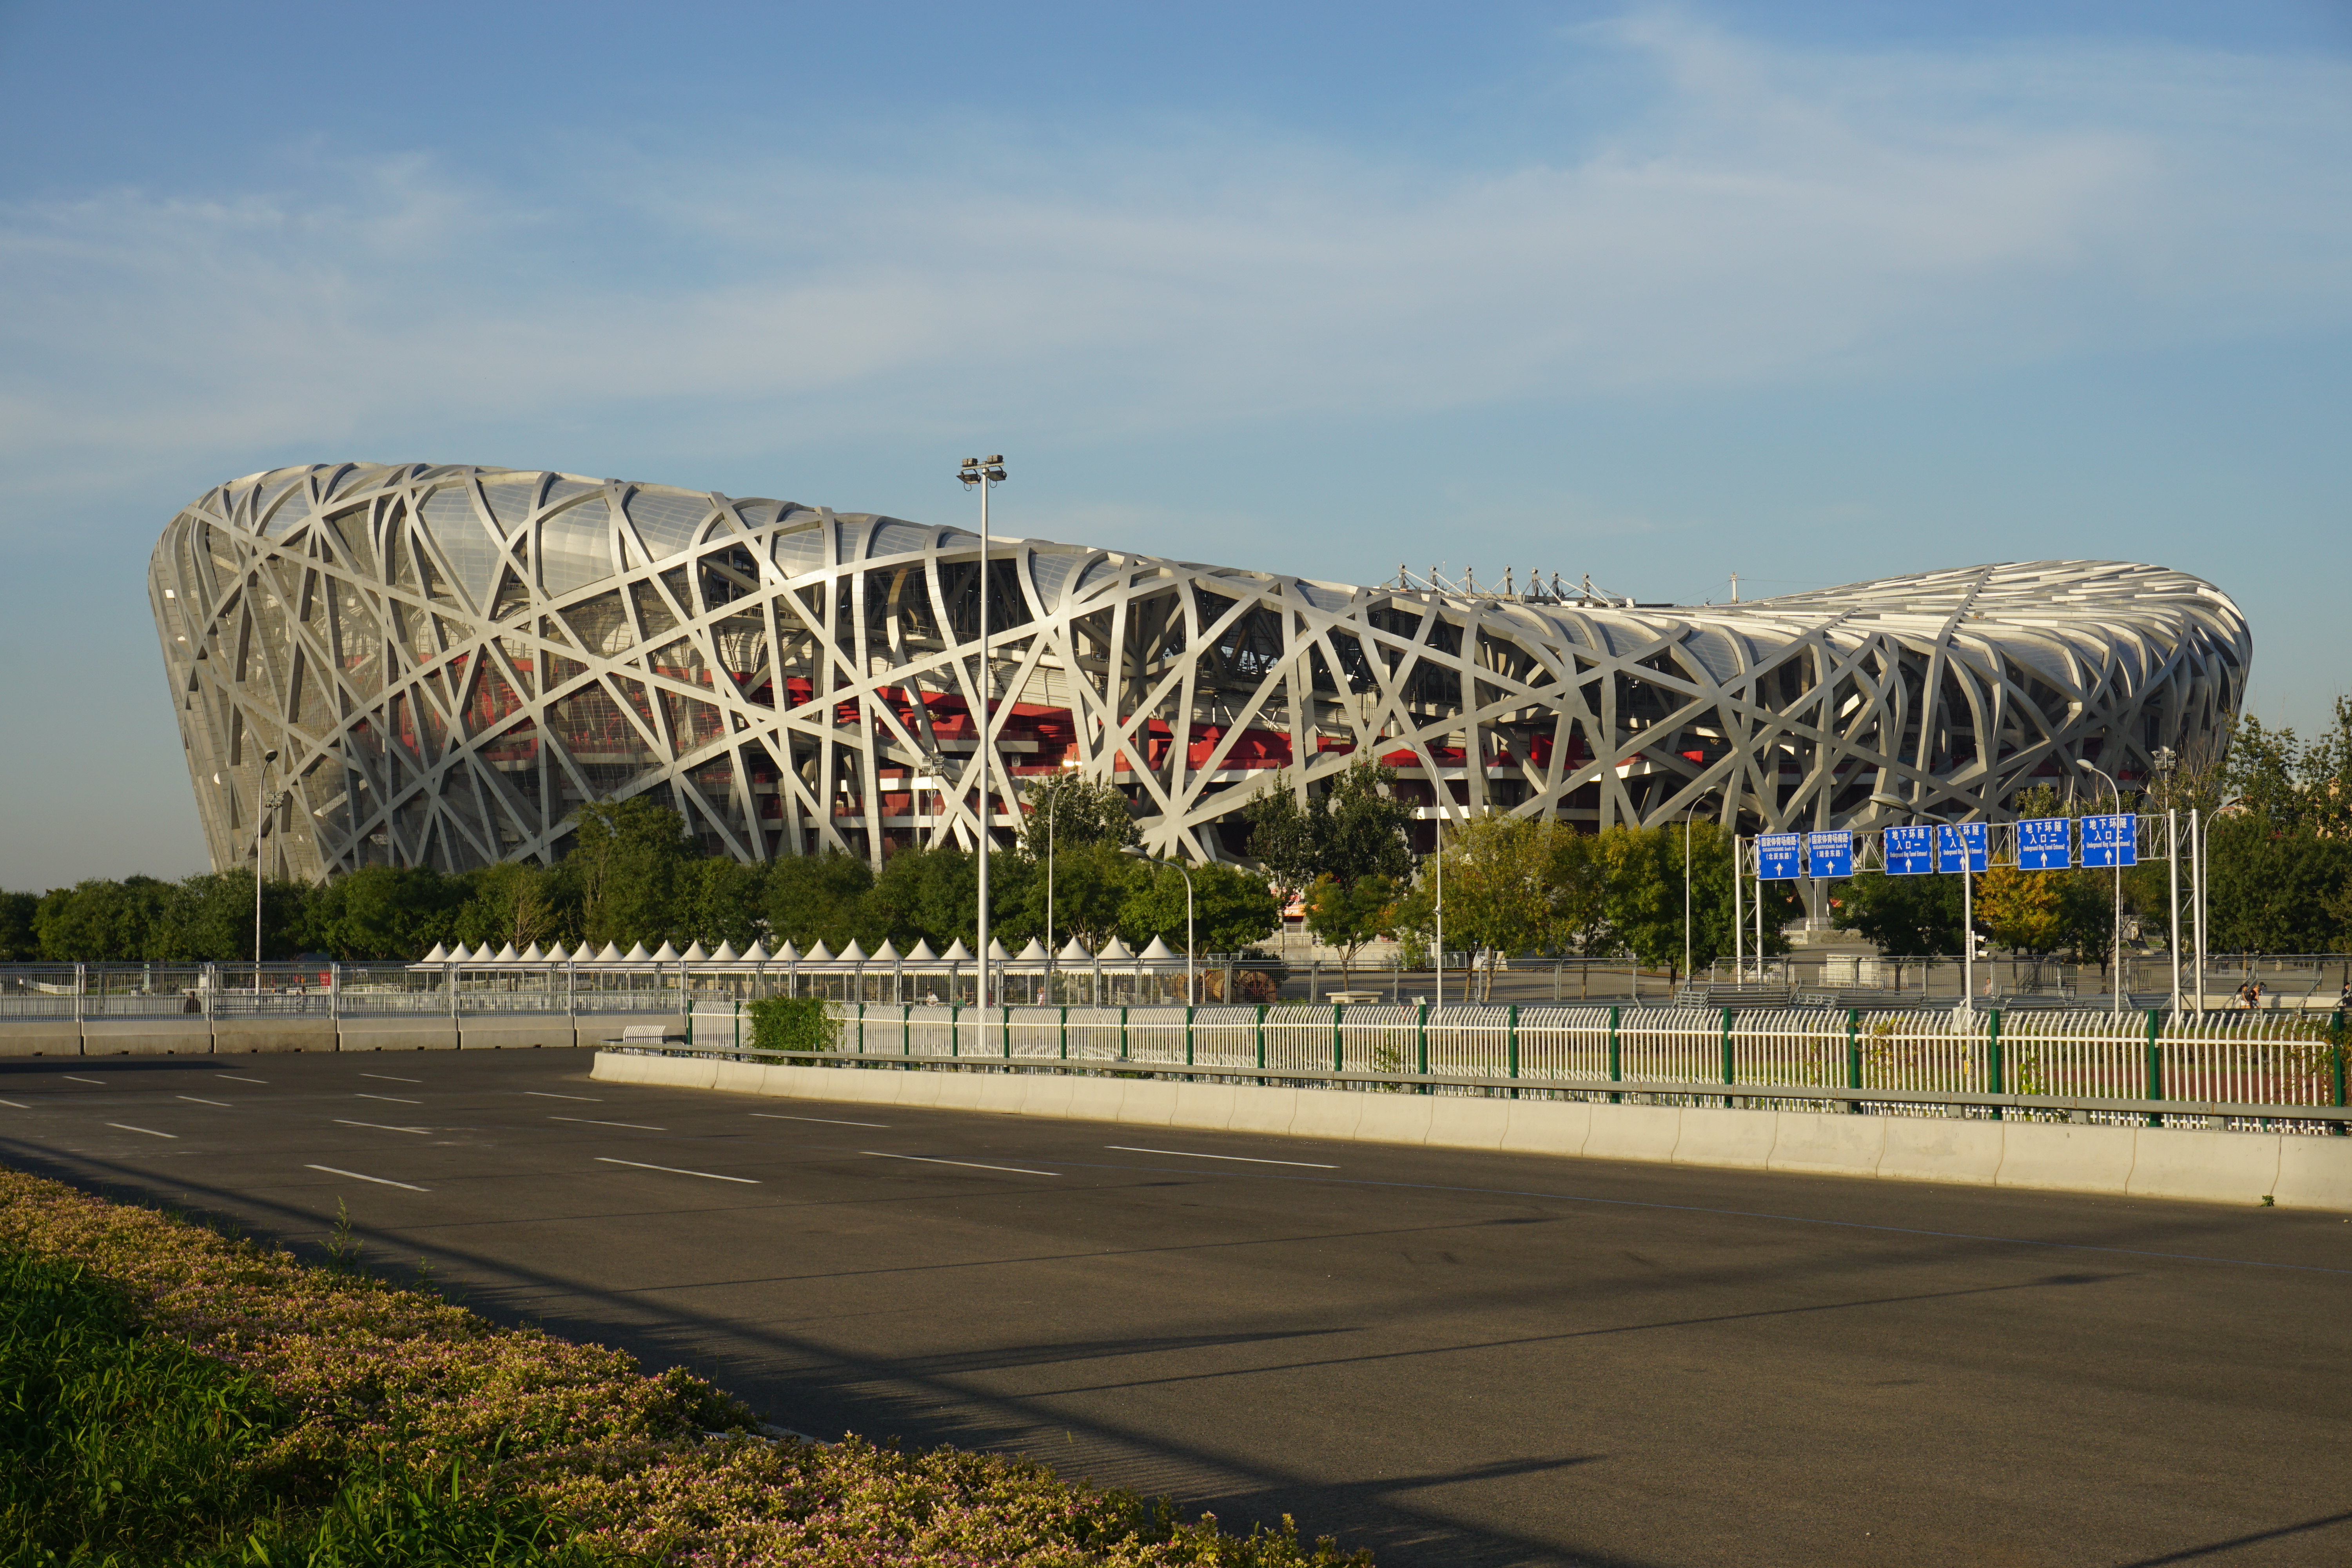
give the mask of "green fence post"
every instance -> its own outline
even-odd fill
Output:
[[[1256,1066],[1262,1073],[1266,1065],[1265,1040],[1265,1021],[1267,1010],[1266,1005],[1261,1004],[1256,1006],[1255,1028],[1255,1039]]]
[[[1333,1070],[1335,1074],[1344,1071],[1344,1047],[1341,1030],[1341,1020],[1345,1005],[1334,1003],[1333,1007]]]
[[[1722,1080],[1727,1087],[1736,1081],[1735,1050],[1732,1033],[1734,1014],[1730,1007],[1721,1009],[1720,1034],[1720,1050]],[[1727,1095],[1724,1099],[1727,1108],[1731,1103],[1731,1097]]]
[[[742,1003],[740,995],[734,1002],[734,1048],[739,1054],[741,1048],[740,1031]]]
[[[2160,1015],[2156,1008],[2147,1009],[2146,1020],[2146,1098],[2152,1101],[2163,1100],[2162,1058],[2160,1041]],[[2160,1112],[2149,1112],[2145,1122],[2149,1127],[2161,1127],[2164,1121]]]
[[[1423,1001],[1417,1004],[1416,1023],[1417,1047],[1417,1072],[1425,1078],[1429,1071],[1429,1058],[1427,1027],[1428,1004]],[[1425,1084],[1421,1087],[1425,1090]]]
[[[902,1057],[911,1057],[911,1004],[902,1004]]]
[[[1849,1009],[1846,1036],[1847,1056],[1847,1088],[1857,1090],[1863,1088],[1863,1061],[1859,1036],[1859,1009]],[[1861,1101],[1856,1100],[1848,1101],[1849,1113],[1859,1114]]]
[[[951,1001],[950,1002],[950,1057],[954,1058],[960,1056],[960,1005]]]
[[[1119,1009],[1119,1059],[1125,1060],[1129,1058],[1129,1008],[1123,1005]]]
[[[1612,1005],[1608,1011],[1607,1061],[1608,1076],[1612,1082],[1622,1081],[1622,1061],[1620,1030],[1620,1007]],[[1610,1103],[1622,1103],[1622,1092],[1612,1091],[1609,1097]]]
[[[1068,1045],[1067,1016],[1069,1009],[1067,1005],[1062,1005],[1059,1010],[1059,1058],[1066,1062],[1068,1058]]]
[[[1988,1092],[1996,1095],[2005,1093],[2005,1074],[2000,1034],[2001,1016],[2000,1009],[1989,1011],[1989,1028],[1987,1052],[1987,1078]],[[2003,1108],[1996,1105],[1990,1108],[1991,1120],[2003,1120]]]
[[[857,1005],[857,1044],[856,1054],[862,1057],[866,1051],[866,1005],[861,1000]]]
[[[1507,1076],[1515,1080],[1519,1075],[1518,1005],[1511,1005],[1507,1007]],[[1518,1094],[1515,1087],[1509,1092],[1509,1097],[1516,1100]]]
[[[2338,1109],[2347,1107],[2346,1015],[2340,1009],[2331,1016],[2334,1101]],[[2343,1136],[2347,1134],[2347,1125],[2340,1121],[2332,1124],[2331,1131],[2336,1135]]]
[[[1013,1056],[1010,1028],[1011,1025],[1010,1005],[1003,1005],[1001,1008],[1002,1014],[1002,1058],[1010,1061]]]
[[[1194,1064],[1194,1038],[1193,1025],[1194,1006],[1189,1003],[1184,1008],[1184,1060],[1188,1068]]]

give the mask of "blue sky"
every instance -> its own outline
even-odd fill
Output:
[[[2352,553],[2352,5],[2335,4],[1223,5],[971,6],[0,4],[0,886],[202,868],[203,850],[143,595],[145,557],[173,510],[219,479],[281,464],[358,458],[546,467],[953,521],[971,510],[951,467],[976,448],[1009,455],[1000,524],[1017,531],[1359,582],[1433,565],[1578,574],[1644,599],[1743,596],[1976,561],[2065,556],[2154,560],[2219,583],[2255,625],[2254,711],[2308,730],[2352,684],[2344,626]]]

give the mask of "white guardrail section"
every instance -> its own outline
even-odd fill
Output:
[[[2342,1019],[2221,1013],[2176,1018],[2156,1012],[1877,1013],[1823,1009],[1741,1010],[1702,1007],[1299,1005],[1171,1007],[960,1007],[848,1003],[829,1005],[842,1030],[832,1058],[927,1064],[1238,1076],[1263,1081],[1337,1077],[1426,1092],[1674,1103],[1740,1103],[1750,1108],[1933,1116],[2001,1116],[2004,1107],[1903,1100],[1905,1096],[2008,1096],[2011,1118],[2070,1120],[2068,1109],[2013,1104],[2017,1098],[2229,1105],[2233,1113],[2087,1110],[2075,1120],[2328,1133],[2344,1123],[2295,1119],[2294,1111],[2346,1106],[2345,1054],[2326,1037]],[[691,1016],[690,1044],[696,1051],[752,1051],[752,1021],[730,1001],[704,997]],[[1776,1088],[1851,1091],[1828,1098],[1773,1094]]]

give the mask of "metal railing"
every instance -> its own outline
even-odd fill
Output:
[[[851,1003],[830,1007],[841,1028],[835,1049],[789,1058],[875,1065],[1134,1072],[1245,1081],[1312,1082],[1372,1089],[1929,1115],[2341,1132],[2347,1120],[2344,1016],[2030,1011],[1880,1013],[1799,1008],[1297,1005],[1172,1007],[990,1007]],[[700,997],[688,1020],[689,1049],[763,1058],[740,1001]]]

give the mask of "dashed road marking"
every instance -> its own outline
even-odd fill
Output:
[[[220,1102],[192,1096],[181,1095],[175,1098],[183,1100],[221,1108],[235,1108],[228,1102]]]
[[[643,1124],[625,1123],[591,1119],[550,1115],[549,1120],[580,1124],[655,1131],[667,1131],[666,1128]]]
[[[431,1129],[388,1125],[339,1119],[333,1119],[336,1124],[368,1128],[429,1136]]]
[[[363,1091],[355,1091],[355,1097],[373,1100],[382,1101],[412,1105],[421,1105],[423,1101],[419,1100],[383,1095],[370,1094]]]
[[[307,1164],[304,1168],[378,1184],[400,1188],[415,1192],[425,1193],[430,1190],[410,1184],[319,1164]]]
[[[1113,1151],[1171,1156],[1329,1170],[1339,1169],[1338,1165],[1318,1163],[1288,1161],[1125,1146],[1104,1146]]]
[[[1058,1176],[1061,1173],[909,1155],[874,1151],[860,1151],[864,1154],[892,1159],[1042,1176]]]
[[[653,1171],[699,1177],[745,1184],[762,1184],[754,1179],[694,1171],[601,1156],[595,1157],[598,1162]]]
[[[754,1117],[763,1119],[782,1120],[825,1124],[887,1130],[892,1124],[879,1124],[834,1119],[793,1116],[772,1113],[748,1113]]]
[[[178,1135],[129,1124],[108,1122],[108,1126],[164,1139],[176,1140]]]

